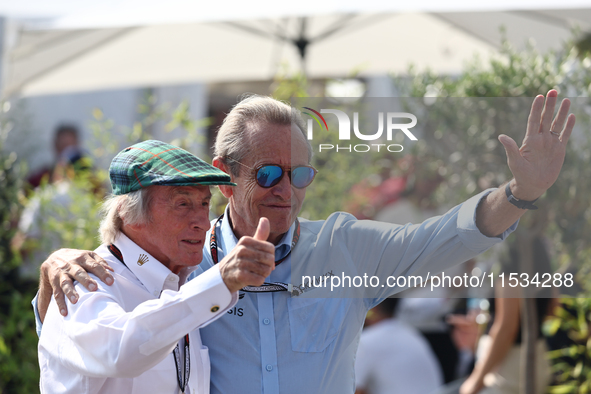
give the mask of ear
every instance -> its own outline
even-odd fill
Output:
[[[121,201],[117,207],[117,215],[121,221],[121,230],[124,234],[128,236],[133,235],[139,231],[143,229],[142,228],[146,226],[146,223],[138,223],[130,224],[126,221],[125,217],[121,215],[121,207],[122,203]],[[151,214],[151,206],[150,209],[150,216]]]
[[[234,178],[225,162],[222,158],[218,156],[213,159],[212,165],[217,168],[231,176],[230,177],[234,183]],[[220,190],[225,197],[229,199],[233,194],[233,190],[234,186],[222,185],[218,185]]]
[[[134,224],[125,224],[121,227],[124,228],[130,229],[133,231],[140,231],[145,225],[144,223],[140,224],[136,224],[138,223]]]
[[[140,237],[141,237],[143,226],[144,228],[145,224],[126,224],[124,221],[121,227],[121,232],[127,236],[128,238],[136,240]]]

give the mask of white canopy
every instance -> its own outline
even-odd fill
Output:
[[[540,49],[557,48],[570,37],[572,27],[577,26],[584,32],[591,30],[591,8],[555,8],[556,2],[540,1],[535,3],[524,1],[470,2],[469,7],[478,11],[458,12],[467,9],[465,2],[453,1],[442,3],[433,1],[397,2],[370,0],[363,2],[283,2],[280,6],[254,2],[220,2],[202,7],[190,0],[170,0],[166,2],[152,2],[136,0],[91,2],[59,0],[48,3],[35,0],[22,0],[0,5],[0,13],[20,17],[5,24],[5,33],[10,39],[5,55],[3,97],[13,94],[32,95],[111,88],[204,82],[270,80],[285,63],[294,71],[301,67],[301,53],[297,49],[305,46],[305,71],[310,78],[343,77],[356,70],[361,75],[405,72],[411,62],[421,69],[429,68],[438,73],[451,74],[458,73],[465,61],[477,54],[485,58],[500,47],[499,27],[504,24],[510,41],[522,47],[529,38],[534,38]],[[563,7],[581,7],[582,1],[568,0],[559,5]],[[38,19],[25,19],[25,14]]]

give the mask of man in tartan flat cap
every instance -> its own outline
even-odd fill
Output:
[[[63,319],[55,301],[50,304],[39,341],[40,385],[42,393],[70,392],[75,393],[209,393],[209,358],[207,348],[202,345],[198,327],[204,326],[224,315],[238,300],[238,290],[248,285],[260,285],[274,268],[274,247],[266,239],[269,233],[269,222],[262,219],[255,236],[241,239],[242,247],[231,253],[214,269],[185,285],[186,278],[200,264],[209,224],[210,185],[233,186],[230,176],[181,148],[151,139],[122,150],[113,160],[109,170],[113,194],[103,205],[104,216],[100,229],[102,244],[94,253],[109,263],[115,280],[112,286],[99,285],[96,291],[90,292],[78,283],[76,288],[80,296],[76,304],[69,304],[70,315]]]
[[[220,185],[220,190],[230,201],[223,216],[214,221],[204,253],[204,261],[192,277],[198,278],[216,267],[239,247],[241,240],[256,233],[259,220],[264,217],[270,220],[269,241],[275,245],[276,268],[266,280],[265,285],[246,291],[236,306],[223,318],[201,330],[203,342],[211,345],[211,393],[216,394],[253,393],[354,393],[354,361],[363,321],[368,310],[402,289],[387,284],[387,279],[414,276],[423,280],[471,258],[504,239],[516,228],[518,220],[557,179],[565,157],[566,145],[575,124],[575,116],[569,113],[570,100],[564,99],[554,117],[557,100],[557,90],[550,90],[546,97],[538,95],[533,101],[522,146],[506,135],[498,136],[508,156],[508,164],[514,178],[501,187],[485,190],[445,213],[416,225],[401,225],[358,219],[344,212],[333,213],[326,220],[310,221],[298,218],[308,185],[313,181],[316,171],[310,164],[312,153],[304,122],[296,109],[269,97],[251,96],[238,103],[227,116],[217,135],[213,165],[229,174],[237,186]],[[64,288],[55,290],[61,306],[64,295],[76,297],[68,280],[76,277],[87,285],[94,284],[79,269],[76,257],[81,261],[95,260],[86,253],[57,251],[42,266],[44,298],[52,295],[51,283]],[[380,279],[378,285],[351,287],[351,276],[363,280],[362,276]],[[103,278],[110,277],[99,259],[84,266]],[[333,279],[349,276],[349,287],[338,287],[331,295]],[[330,278],[328,288],[311,284],[311,278]],[[40,311],[46,307],[40,302]],[[303,274],[308,276],[307,286]]]

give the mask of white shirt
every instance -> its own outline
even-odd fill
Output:
[[[209,393],[209,380],[210,370],[208,348],[202,345],[198,328],[203,326],[222,316],[238,300],[237,293],[231,294],[224,283],[217,267],[178,289],[188,273],[183,272],[180,278],[121,233],[115,243],[123,256],[124,265],[103,245],[95,251],[113,267],[115,280],[113,286],[106,286],[98,279],[98,290],[91,293],[78,283],[76,289],[80,297],[76,304],[68,303],[68,316],[64,318],[59,314],[55,300],[51,301],[42,329],[39,344],[39,360],[41,372],[40,388],[42,393],[107,394],[156,393],[180,393],[177,381],[177,370],[172,352],[180,341],[182,363],[184,366],[184,340],[178,341],[188,333],[190,340],[190,374],[185,393]]]
[[[356,386],[364,389],[371,394],[428,394],[434,391],[443,384],[442,374],[436,358],[427,342],[417,330],[396,319],[387,319],[368,328],[362,332],[355,364]]]

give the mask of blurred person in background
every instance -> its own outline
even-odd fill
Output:
[[[400,298],[387,298],[368,312],[369,326],[362,332],[355,362],[355,373],[356,389],[355,394],[427,394],[433,392],[443,384],[443,376],[437,360],[429,344],[417,330],[396,318],[396,308]]]
[[[518,394],[523,391],[520,387],[521,379],[521,362],[522,342],[521,319],[522,301],[516,288],[503,287],[499,281],[494,288],[495,298],[489,300],[490,308],[489,312],[490,316],[484,335],[481,336],[476,349],[476,363],[472,372],[460,389],[460,394]],[[548,348],[542,330],[544,319],[551,314],[557,302],[550,289],[541,287],[535,299],[538,319],[536,347],[535,372],[535,385],[536,393],[545,394],[551,377],[549,361],[546,354]],[[533,249],[534,267],[540,278],[546,273],[551,273],[550,259],[541,237],[536,237],[533,243]],[[509,256],[508,263],[502,265],[507,277],[510,272],[520,272],[517,243],[513,243],[509,250]],[[458,327],[469,337],[473,337],[467,323],[457,320]],[[474,316],[470,316],[473,329],[478,330]]]
[[[56,157],[52,167],[43,169],[34,176],[29,178],[31,185],[37,186],[29,197],[18,224],[18,231],[12,242],[12,246],[19,251],[23,259],[23,263],[19,268],[20,275],[25,279],[36,280],[39,276],[39,267],[46,255],[57,248],[64,246],[61,224],[65,223],[74,222],[77,218],[72,209],[72,204],[77,204],[77,210],[83,212],[91,212],[96,199],[102,199],[104,191],[94,174],[90,159],[83,151],[80,145],[79,131],[74,125],[61,125],[56,129],[54,137],[54,150]],[[88,189],[95,196],[88,196]],[[43,185],[43,179],[49,182]]]
[[[28,183],[35,188],[41,185],[43,179],[47,179],[50,182],[55,182],[67,176],[64,172],[90,168],[90,167],[80,143],[80,133],[76,126],[69,124],[62,124],[56,128],[53,139],[54,157],[54,163],[49,167],[45,166],[28,177]]]

